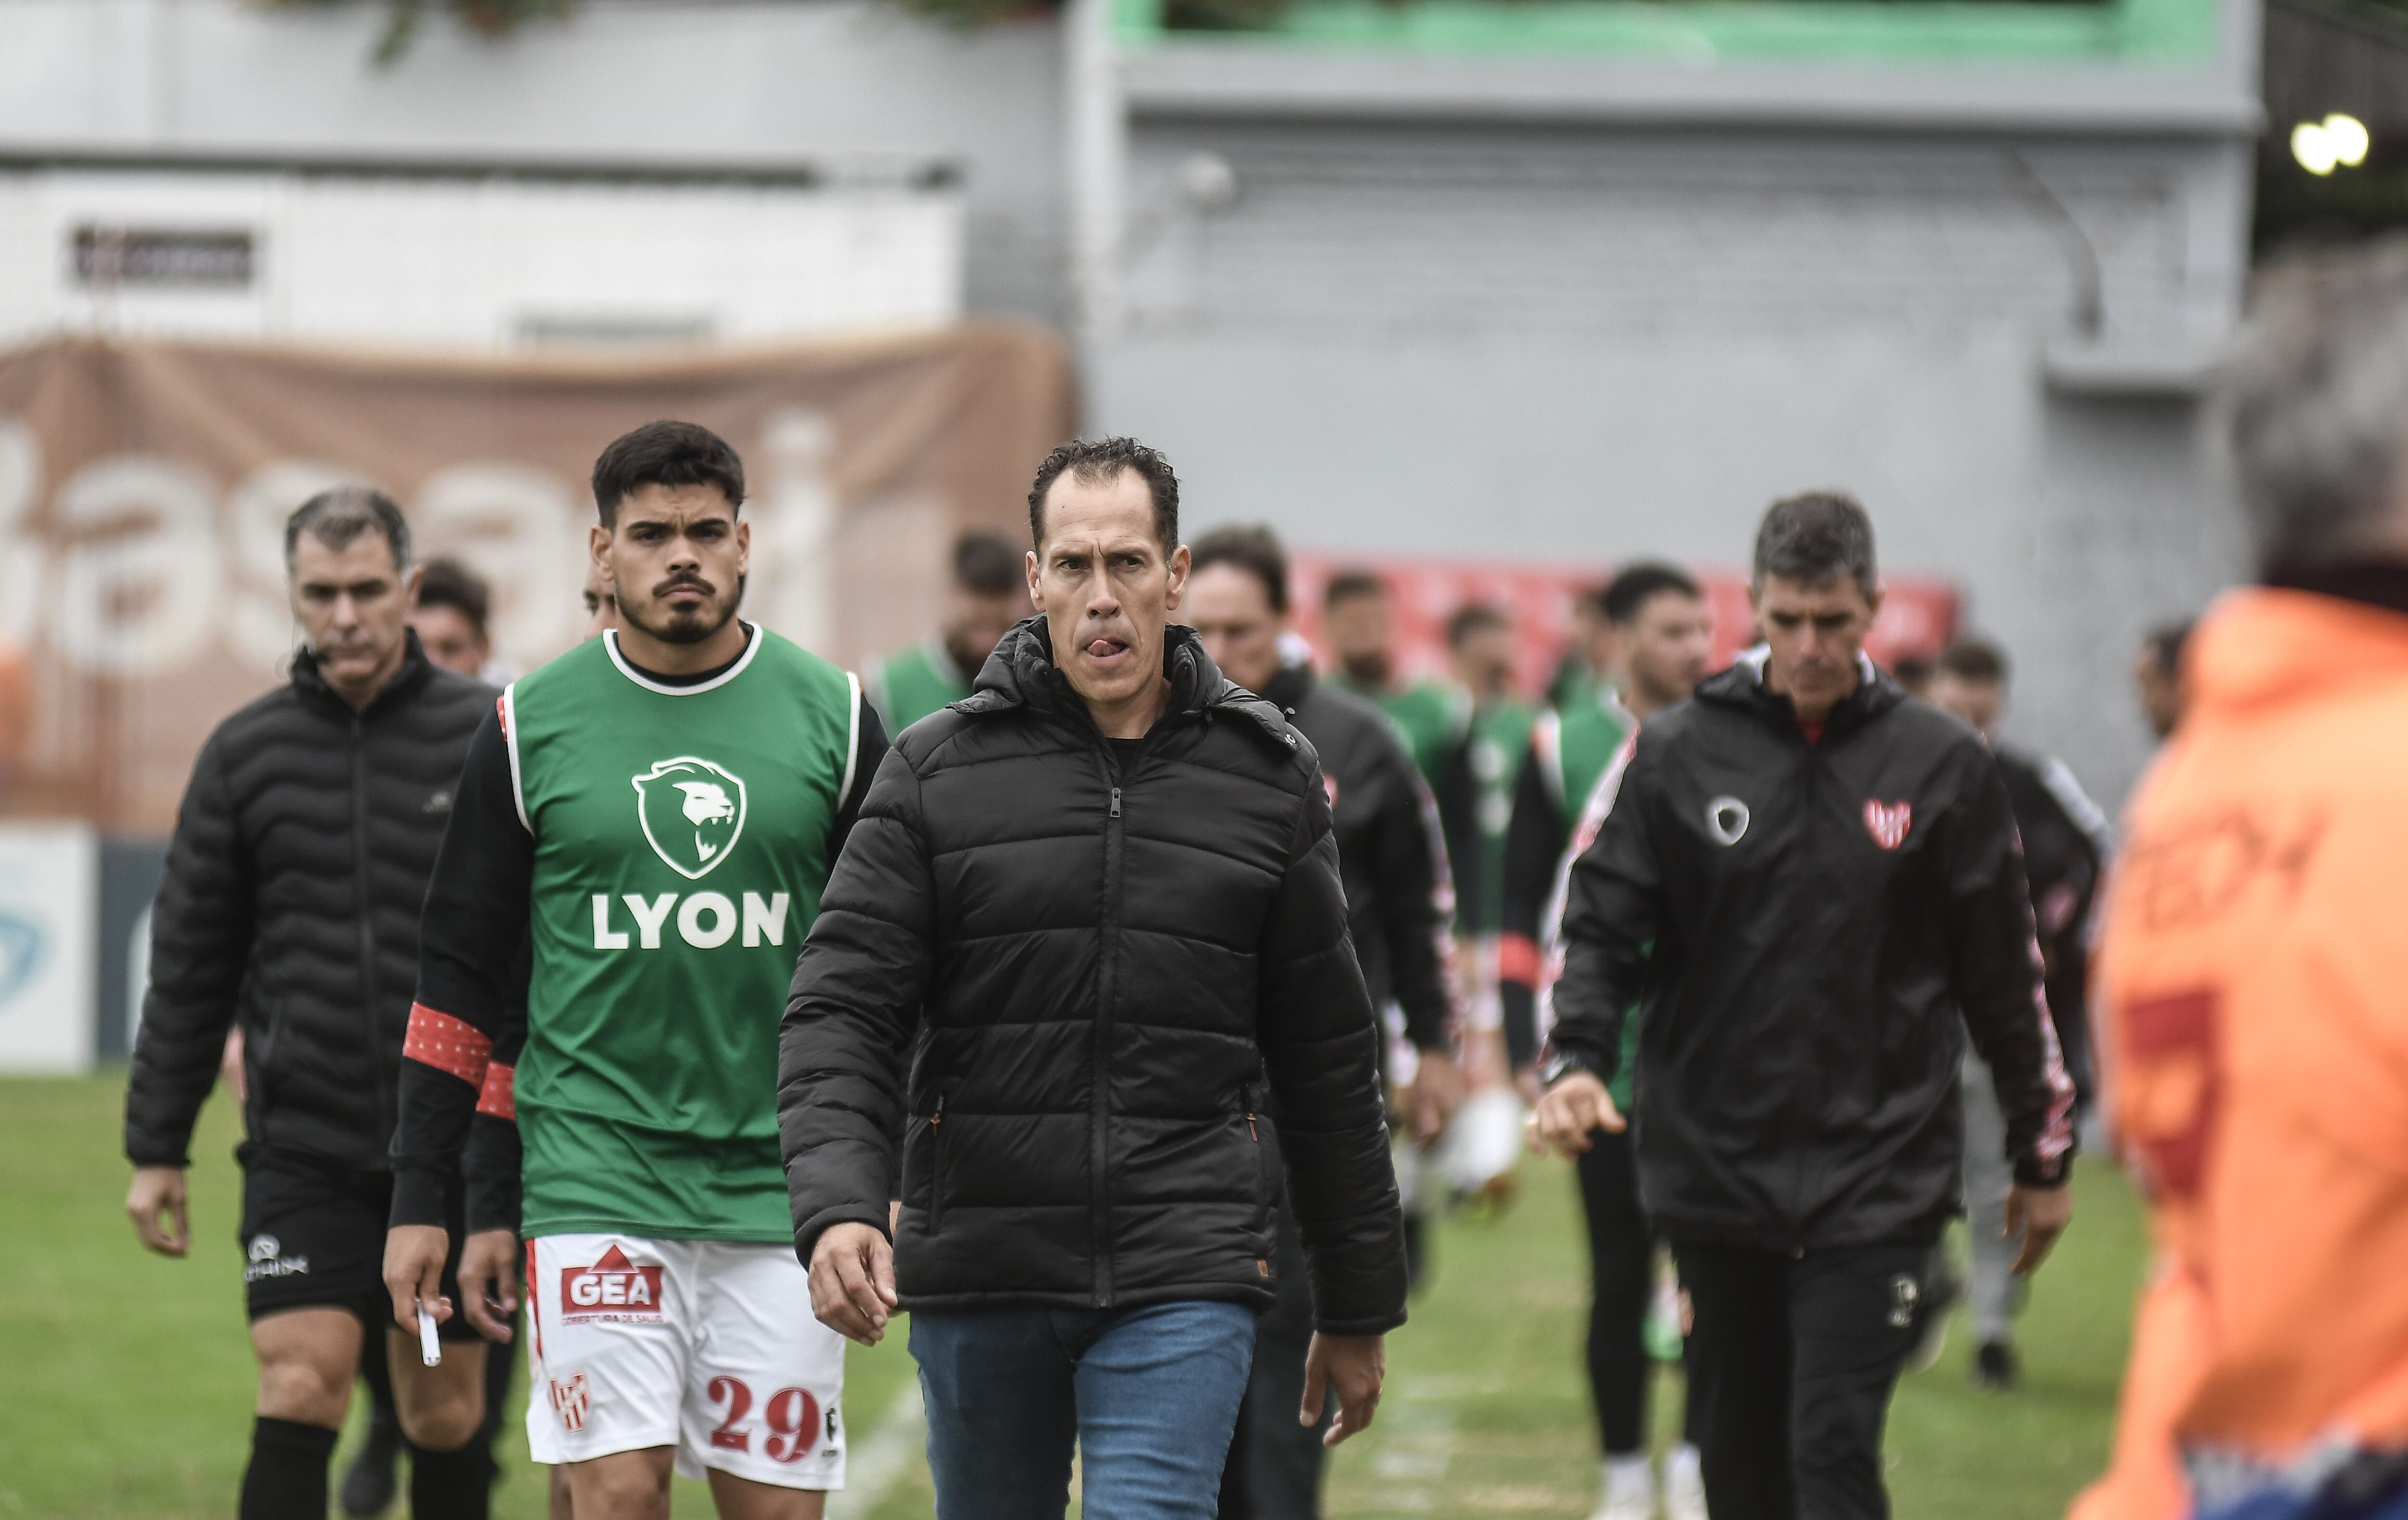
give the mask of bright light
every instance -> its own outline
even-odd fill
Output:
[[[2332,113],[2321,122],[2300,122],[2291,131],[2290,145],[2295,161],[2310,173],[2320,177],[2329,175],[2338,166],[2357,166],[2364,162],[2372,138],[2363,123],[2347,114]]]

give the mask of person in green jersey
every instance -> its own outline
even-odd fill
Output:
[[[1371,701],[1395,724],[1425,781],[1437,790],[1448,763],[1466,732],[1470,706],[1461,694],[1438,681],[1401,680],[1393,654],[1391,593],[1376,572],[1352,569],[1334,576],[1324,592],[1322,635],[1336,667],[1327,676],[1332,685]]]
[[[886,740],[854,678],[736,614],[750,555],[741,461],[723,440],[694,423],[652,423],[609,445],[595,466],[593,554],[614,593],[619,624],[511,685],[472,740],[427,896],[394,1150],[396,1183],[384,1274],[399,1324],[462,1313],[490,1339],[509,1341],[521,1232],[531,1303],[529,1442],[538,1461],[566,1464],[578,1520],[660,1520],[672,1470],[710,1480],[721,1515],[753,1520],[819,1520],[826,1491],[843,1485],[842,1340],[802,1312],[810,1288],[794,1251],[775,1124],[776,1044],[790,968]],[[466,1233],[458,1306],[440,1295],[442,1169],[458,1154],[466,1179]],[[509,997],[524,976],[523,1049],[513,1068],[494,1060]],[[477,1113],[515,1120],[520,1148],[466,1144]]]
[[[1458,897],[1457,932],[1484,945],[1496,936],[1500,923],[1503,853],[1517,775],[1538,709],[1516,695],[1512,686],[1516,638],[1510,618],[1496,606],[1475,602],[1458,609],[1447,624],[1447,639],[1455,682],[1469,701],[1469,715],[1442,782],[1436,788],[1456,876]]]
[[[1533,728],[1514,798],[1506,852],[1499,964],[1506,1042],[1516,1074],[1533,1090],[1540,1041],[1537,997],[1546,980],[1541,944],[1550,937],[1568,862],[1591,841],[1607,810],[1629,743],[1642,721],[1687,697],[1711,663],[1712,631],[1707,604],[1695,579],[1669,564],[1639,563],[1623,569],[1596,596],[1605,614],[1588,635],[1585,662],[1606,678],[1586,699],[1540,716]],[[1600,1499],[1593,1520],[1649,1520],[1656,1500],[1645,1424],[1652,1369],[1645,1329],[1656,1279],[1655,1242],[1640,1202],[1631,1136],[1602,1134],[1577,1165],[1592,1261],[1592,1307],[1585,1355],[1604,1458]],[[1664,1511],[1669,1520],[1704,1520],[1703,1492],[1693,1423],[1665,1456]],[[1625,1021],[1625,1061],[1612,1089],[1627,1111],[1639,1021]]]
[[[897,734],[924,717],[970,695],[972,680],[1006,633],[1030,612],[1020,550],[1004,535],[977,529],[962,535],[954,543],[945,620],[941,629],[918,644],[873,663],[866,681],[867,695],[890,734]]]

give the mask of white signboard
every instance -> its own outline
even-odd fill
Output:
[[[0,1072],[56,1073],[87,1071],[93,1065],[97,840],[93,829],[80,824],[0,824]]]

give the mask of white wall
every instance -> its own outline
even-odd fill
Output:
[[[1015,23],[964,35],[915,21],[875,0],[724,4],[588,0],[565,22],[538,24],[497,44],[473,39],[432,7],[414,48],[388,70],[368,62],[387,10],[380,4],[269,10],[236,0],[0,0],[0,158],[62,151],[275,156],[432,156],[506,163],[705,161],[819,167],[837,179],[890,181],[940,164],[959,170],[967,226],[966,298],[971,308],[1053,317],[1062,309],[1056,30],[1051,22]]]

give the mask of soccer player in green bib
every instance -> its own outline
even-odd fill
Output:
[[[461,1312],[491,1340],[508,1340],[523,1235],[533,1391],[527,1430],[537,1461],[566,1465],[578,1520],[663,1520],[672,1470],[708,1480],[727,1520],[816,1520],[843,1477],[842,1340],[810,1315],[808,1280],[794,1250],[775,1122],[776,1042],[795,957],[886,740],[854,678],[737,613],[750,557],[742,463],[725,442],[699,425],[664,421],[623,436],[595,464],[593,557],[614,589],[620,624],[511,685],[471,743],[424,909],[419,987],[405,1054],[386,1279],[400,1323]],[[458,1307],[438,1297],[442,1166],[462,1152],[476,1113],[515,1121],[523,1159],[486,1143],[466,1147],[467,1239]],[[493,1059],[505,1019],[517,976],[526,976],[524,1046],[514,1069]]]
[[[1550,977],[1541,946],[1553,939],[1568,863],[1592,841],[1612,804],[1632,738],[1642,722],[1688,697],[1710,666],[1713,624],[1699,584],[1677,566],[1641,562],[1624,568],[1594,598],[1603,615],[1584,629],[1583,662],[1603,679],[1535,723],[1513,800],[1505,856],[1499,967],[1506,1041],[1516,1074],[1534,1087],[1541,1023],[1536,999]],[[1592,1307],[1586,1357],[1604,1459],[1599,1501],[1590,1520],[1649,1520],[1658,1493],[1648,1457],[1647,1400],[1653,1368],[1645,1332],[1655,1282],[1655,1241],[1641,1205],[1631,1135],[1604,1133],[1576,1162],[1592,1263]],[[1662,1498],[1666,1520],[1705,1520],[1695,1416],[1666,1455]],[[1629,1102],[1639,1020],[1625,1022],[1623,1064],[1612,1089],[1618,1102]]]
[[[945,620],[941,630],[914,645],[875,662],[867,675],[867,693],[889,734],[897,735],[924,717],[971,695],[973,680],[1004,635],[1030,612],[1021,550],[1014,541],[994,531],[974,530],[962,534],[954,543]]]

